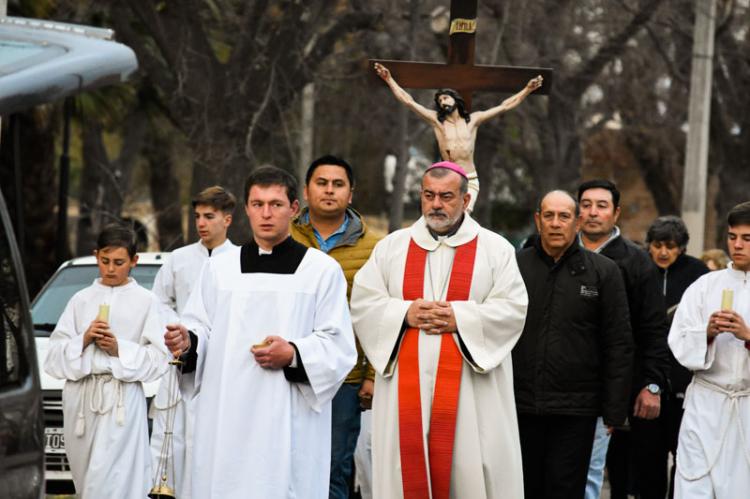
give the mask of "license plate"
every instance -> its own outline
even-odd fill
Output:
[[[63,428],[59,428],[45,427],[45,453],[50,454],[65,454],[65,446]]]

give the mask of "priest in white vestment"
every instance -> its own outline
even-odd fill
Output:
[[[156,381],[168,368],[168,353],[162,338],[165,323],[160,315],[158,301],[152,292],[140,286],[127,275],[137,260],[135,253],[135,234],[128,228],[107,226],[99,237],[96,254],[101,277],[90,286],[78,292],[71,298],[50,337],[48,354],[43,367],[53,377],[66,380],[63,389],[63,407],[65,446],[77,494],[82,499],[118,498],[127,499],[144,499],[152,484],[145,397],[142,382]]]
[[[675,358],[684,366],[694,372],[694,377],[686,392],[684,406],[685,410],[679,434],[675,482],[675,499],[736,499],[750,496],[750,327],[750,201],[733,207],[728,216],[728,249],[732,262],[728,268],[703,275],[686,290],[676,312],[668,340]]]
[[[377,245],[371,257],[355,277],[351,306],[355,332],[377,372],[373,411],[373,496],[379,498],[449,498],[459,499],[522,498],[524,493],[510,354],[523,329],[528,299],[524,283],[517,267],[514,248],[502,237],[483,228],[464,211],[468,201],[466,173],[456,164],[441,161],[428,169],[422,181],[422,217],[410,227],[390,234]],[[452,363],[449,352],[456,351],[459,363]],[[417,390],[416,401],[410,399]]]
[[[227,237],[227,231],[231,223],[236,201],[232,194],[220,186],[212,186],[198,193],[192,202],[195,227],[200,240],[173,251],[157,273],[152,290],[159,300],[166,322],[177,323],[185,307],[191,291],[200,274],[202,267],[207,260],[236,247]],[[177,386],[177,393],[170,394],[169,389],[175,367],[171,367],[168,375],[162,378],[158,391],[150,406],[149,416],[153,418],[153,427],[150,442],[153,469],[157,469],[162,461],[164,438],[169,416],[173,417],[172,428],[172,440],[165,452],[169,455],[167,483],[173,485],[178,499],[191,499],[189,462],[192,452],[192,440],[194,420],[195,400],[189,397],[183,397]],[[170,476],[173,467],[175,476]]]
[[[203,269],[182,316],[185,325],[169,325],[164,341],[173,353],[188,350],[186,372],[195,364],[194,389],[201,393],[197,404],[192,470],[192,497],[223,499],[244,498],[297,498],[322,499],[328,496],[332,399],[357,359],[346,294],[346,282],[339,263],[321,251],[301,245],[289,236],[289,225],[299,206],[296,197],[296,180],[289,173],[274,167],[260,167],[251,173],[245,185],[246,210],[253,232],[253,241],[210,259]]]

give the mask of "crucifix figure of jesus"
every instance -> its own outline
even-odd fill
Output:
[[[466,170],[469,180],[469,190],[471,197],[467,211],[472,212],[479,190],[479,183],[473,158],[477,131],[482,123],[515,108],[530,94],[541,87],[543,83],[543,77],[539,75],[531,79],[521,91],[504,100],[497,106],[484,110],[469,112],[461,95],[454,89],[440,89],[434,94],[435,109],[430,109],[420,104],[396,82],[387,67],[377,61],[373,66],[378,76],[385,81],[396,98],[400,102],[431,126],[435,135],[443,160],[450,161],[458,164]]]

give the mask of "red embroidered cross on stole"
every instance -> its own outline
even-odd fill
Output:
[[[441,348],[433,398],[428,444],[429,470],[428,474],[424,456],[418,356],[419,329],[409,327],[404,334],[398,358],[399,372],[399,383],[398,387],[400,450],[404,499],[429,499],[431,487],[433,499],[449,499],[452,461],[462,364],[462,356],[451,334],[441,335]],[[446,301],[468,301],[476,253],[477,237],[471,241],[458,247],[455,252]],[[428,253],[411,239],[407,255],[403,285],[403,296],[405,300],[414,300],[423,297],[425,264]]]

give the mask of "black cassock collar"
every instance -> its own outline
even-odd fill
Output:
[[[274,247],[271,254],[259,255],[259,245],[253,240],[241,247],[241,273],[248,273],[294,274],[305,255],[308,248],[294,240],[290,235],[288,238]]]

